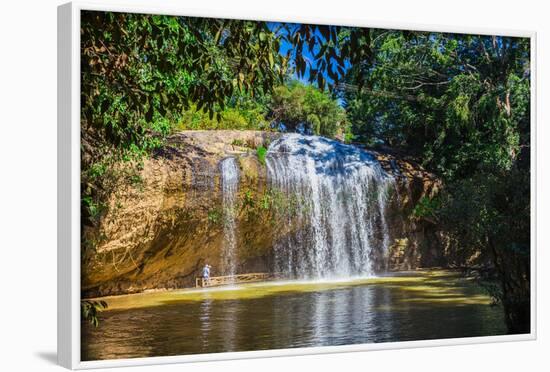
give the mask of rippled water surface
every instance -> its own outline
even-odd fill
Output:
[[[82,330],[82,360],[111,359],[289,348],[480,336],[505,334],[505,328],[501,308],[489,306],[491,300],[474,284],[454,273],[439,271],[400,273],[389,277],[307,282],[276,282],[244,285],[230,288],[217,288],[150,293],[106,298],[110,309],[101,313],[99,327],[95,328],[84,322]]]

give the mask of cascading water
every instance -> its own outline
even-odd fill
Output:
[[[285,202],[285,226],[280,228],[281,236],[275,243],[274,252],[275,270],[288,277],[307,278],[323,278],[373,275],[375,267],[375,262],[386,255],[390,240],[386,217],[389,191],[395,180],[385,172],[373,155],[356,147],[321,137],[296,134],[285,134],[269,146],[266,160],[271,191],[281,194]]]
[[[239,169],[235,158],[230,157],[223,160],[220,165],[221,171],[221,183],[223,210],[223,218],[224,240],[222,252],[223,258],[223,269],[225,275],[236,275],[236,249],[237,245],[236,230],[237,198],[239,178]]]

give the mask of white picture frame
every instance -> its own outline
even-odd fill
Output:
[[[203,12],[182,7],[172,8],[156,6],[104,5],[76,1],[58,6],[58,225],[58,363],[68,369],[82,369],[193,362],[267,357],[409,348],[530,340],[536,339],[537,322],[536,305],[536,199],[536,94],[536,33],[531,31],[479,29],[426,25],[379,23],[365,20],[333,19],[317,19],[299,15],[288,15],[279,19],[266,14],[243,12]],[[531,145],[531,330],[529,334],[433,340],[428,340],[352,345],[221,353],[111,360],[80,361],[80,333],[81,329],[80,312],[80,31],[80,14],[82,10],[112,11],[155,14],[274,21],[287,21],[301,23],[332,24],[425,31],[463,33],[525,37],[531,39]]]

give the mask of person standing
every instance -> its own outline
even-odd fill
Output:
[[[206,263],[202,270],[203,286],[208,283],[210,276],[210,270],[211,266],[210,265]]]

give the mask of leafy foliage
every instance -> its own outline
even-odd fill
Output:
[[[370,59],[372,54],[371,46],[372,40],[372,34],[370,29],[366,28],[347,27],[324,25],[298,24],[285,24],[279,31],[281,38],[293,47],[288,49],[286,57],[294,62],[293,66],[298,77],[307,79],[311,82],[315,82],[322,91],[327,86],[332,90],[345,77],[347,68],[351,65],[360,67],[363,72],[367,73],[364,62]],[[363,74],[359,74],[358,78],[361,85]]]
[[[426,197],[421,198],[415,206],[412,211],[412,215],[416,218],[432,219],[436,218],[438,212],[441,206],[440,198],[436,197],[431,198],[424,196]]]
[[[347,130],[347,123],[345,111],[339,104],[338,101],[325,92],[323,92],[311,85],[307,85],[294,81],[287,85],[277,87],[272,94],[272,99],[270,105],[270,112],[269,116],[278,127],[282,126],[285,130],[294,131],[298,130],[308,133],[330,137],[341,136]]]
[[[216,113],[216,105],[223,110],[227,97],[231,97],[235,92],[248,92],[253,96],[269,91],[276,82],[282,81],[284,69],[281,65],[283,61],[277,52],[279,42],[263,22],[255,22],[118,13],[84,12],[82,19],[82,30],[83,116],[90,125],[97,125],[103,128],[108,138],[115,144],[136,143],[149,131],[167,133],[169,128],[161,118],[177,114],[194,102],[197,110],[205,109],[211,119]]]
[[[216,110],[219,115],[216,119],[210,119],[209,114],[202,110],[197,110],[196,105],[192,105],[189,109],[183,112],[175,126],[175,130],[214,130],[225,129],[248,130],[271,130],[269,121],[265,118],[267,110],[266,105],[260,98],[254,100],[249,96],[240,95],[236,97],[231,97],[227,102],[223,110],[216,106]]]
[[[408,154],[415,155],[429,168],[449,179],[465,177],[479,169],[509,168],[516,157],[521,146],[529,143],[520,144],[521,129],[528,131],[529,45],[525,39],[483,37],[426,33],[404,34],[400,32],[385,32],[375,37],[374,54],[369,63],[371,73],[361,78],[366,80],[365,87],[359,90],[350,89],[345,93],[350,120],[353,124],[352,130],[360,140],[373,144],[380,143],[404,150]],[[346,80],[353,86],[358,72],[352,68]]]
[[[160,146],[177,122],[183,127],[203,125],[206,115],[211,125],[215,116],[226,127],[248,128],[253,125],[264,125],[262,111],[227,102],[231,97],[245,95],[256,97],[269,92],[274,85],[281,83],[286,71],[285,61],[278,53],[280,41],[269,29],[265,22],[259,22],[106,12],[84,11],[81,16],[81,61],[82,193],[88,202],[83,203],[82,213],[84,225],[93,224],[101,207],[110,189],[109,184],[125,173],[115,166],[125,160],[132,169],[139,164],[143,156]],[[197,125],[197,115],[202,124]]]
[[[222,219],[222,211],[221,211],[218,209],[212,209],[208,211],[207,215],[207,219],[209,223],[214,224],[214,225],[219,223]]]
[[[264,165],[266,164],[266,160],[265,159],[267,154],[267,150],[265,147],[261,146],[259,146],[256,150],[257,155],[258,159],[262,165]]]
[[[101,301],[83,300],[81,303],[81,316],[82,320],[89,321],[93,326],[97,327],[99,324],[98,313],[103,310],[108,308],[108,303],[102,300]]]

